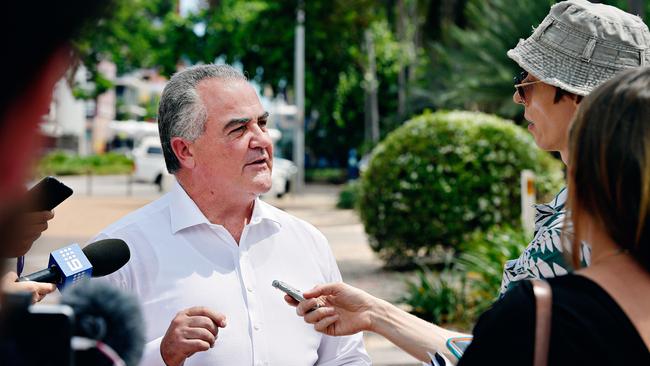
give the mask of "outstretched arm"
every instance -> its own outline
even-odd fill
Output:
[[[467,335],[442,328],[414,316],[381,299],[375,297],[361,290],[343,283],[335,283],[317,286],[313,289],[303,294],[306,300],[298,304],[287,296],[284,300],[297,307],[298,315],[303,316],[306,322],[313,324],[316,330],[325,334],[336,336],[348,335],[363,331],[371,331],[381,335],[408,353],[420,360],[427,363],[431,361],[428,352],[439,352],[450,360],[457,362],[456,357],[448,350],[446,343],[448,339]]]

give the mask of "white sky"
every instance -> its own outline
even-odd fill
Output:
[[[182,16],[186,16],[187,14],[196,10],[200,7],[202,1],[200,0],[180,0],[180,11]]]

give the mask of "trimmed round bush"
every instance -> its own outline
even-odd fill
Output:
[[[390,267],[410,266],[417,257],[429,257],[440,248],[455,248],[475,230],[485,230],[494,225],[520,226],[520,172],[525,169],[532,170],[537,175],[536,184],[538,199],[549,200],[563,185],[562,163],[537,147],[532,137],[527,131],[508,120],[478,112],[446,111],[434,113],[426,113],[412,119],[388,135],[373,151],[368,167],[362,175],[359,209],[371,246]]]

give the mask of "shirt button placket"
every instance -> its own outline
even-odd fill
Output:
[[[254,269],[250,261],[250,256],[247,251],[241,251],[243,247],[240,242],[240,267],[242,278],[242,283],[246,290],[246,294],[249,318],[253,331],[252,335],[254,359],[258,361],[255,362],[256,365],[264,365],[265,352],[263,352],[264,346],[262,346],[264,342],[261,330],[262,329],[261,314],[258,308],[258,302],[255,293],[255,282]]]

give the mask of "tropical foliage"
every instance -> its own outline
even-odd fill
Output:
[[[480,315],[494,302],[498,295],[501,281],[502,268],[506,260],[516,257],[525,246],[527,240],[526,235],[522,230],[504,226],[495,226],[485,232],[477,231],[464,244],[462,253],[455,258],[448,258],[445,268],[441,273],[423,267],[418,271],[415,279],[407,281],[407,292],[403,300],[407,304],[414,315],[438,324],[455,324],[467,331]]]
[[[356,208],[358,203],[360,193],[360,185],[359,180],[352,180],[345,184],[339,193],[339,197],[336,206],[337,208],[346,209],[351,209]]]
[[[345,167],[347,150],[354,147],[365,153],[373,146],[365,138],[367,111],[366,95],[371,77],[365,33],[370,32],[376,55],[380,127],[382,137],[411,117],[427,109],[462,109],[479,110],[521,120],[521,108],[511,103],[512,77],[517,71],[516,65],[506,57],[505,52],[516,44],[518,39],[528,36],[548,11],[554,0],[361,0],[357,1],[237,0],[204,0],[195,11],[182,15],[177,12],[178,2],[173,0],[114,0],[113,13],[96,27],[85,31],[76,44],[83,63],[91,72],[93,90],[76,90],[79,97],[92,98],[111,87],[112,83],[97,71],[97,61],[104,59],[116,62],[118,74],[140,68],[156,68],[164,75],[172,75],[180,64],[221,61],[241,65],[251,79],[291,101],[293,97],[293,60],[296,11],[300,2],[305,9],[306,59],[306,102],[308,162],[318,159],[334,166]],[[626,10],[639,0],[604,0]]]
[[[431,78],[424,93],[430,95],[435,104],[447,108],[458,108],[484,111],[512,118],[521,113],[521,107],[512,102],[513,86],[513,76],[520,71],[515,63],[507,57],[506,52],[515,46],[520,38],[525,38],[531,34],[533,27],[539,24],[555,1],[550,0],[523,1],[519,0],[473,0],[468,2],[465,12],[468,23],[465,29],[453,25],[448,28],[445,39],[432,47],[430,65],[433,72],[425,74]]]

